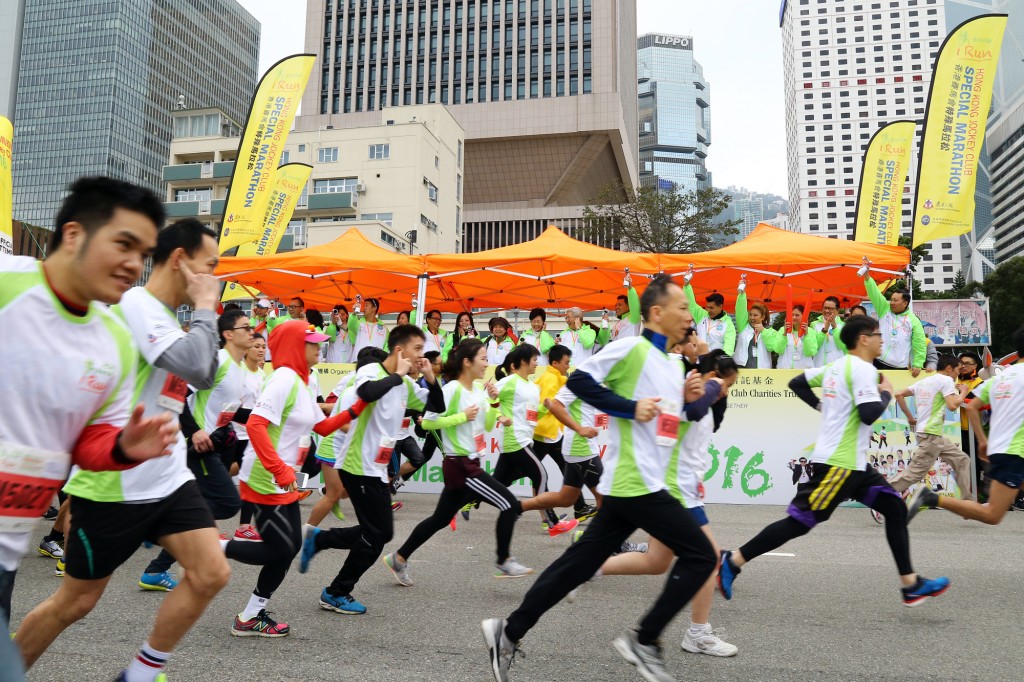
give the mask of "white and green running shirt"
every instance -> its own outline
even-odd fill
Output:
[[[173,311],[141,286],[129,290],[112,310],[126,323],[140,351],[137,361],[136,379],[131,405],[145,405],[144,417],[151,417],[170,412],[176,420],[184,408],[187,385],[184,380],[155,365],[160,356],[175,342],[185,335]],[[98,502],[135,502],[160,500],[168,496],[186,482],[194,478],[186,463],[186,443],[179,430],[171,455],[149,460],[135,467],[122,471],[96,472],[73,469],[70,480],[64,489],[70,495]]]
[[[499,413],[496,408],[490,408],[488,395],[479,384],[474,384],[473,389],[467,389],[458,381],[451,381],[442,387],[446,408],[445,413],[425,412],[422,423],[422,429],[440,431],[442,448],[445,456],[467,456],[476,460],[484,455],[487,445],[486,432],[493,427]],[[474,421],[468,421],[463,411],[474,405],[480,409]]]
[[[269,421],[268,434],[279,458],[288,466],[300,468],[312,444],[311,433],[314,426],[325,419],[323,412],[311,396],[306,383],[290,367],[280,367],[275,370],[267,381],[251,414],[262,417]],[[253,491],[262,495],[284,494],[288,491],[277,485],[272,473],[263,466],[250,442],[246,447],[238,478],[247,484]]]
[[[945,375],[937,374],[915,383],[908,388],[915,398],[916,416],[917,421],[916,432],[942,436],[946,410],[945,397],[959,394],[952,378]]]
[[[0,466],[0,470],[62,481],[70,466],[70,453],[86,426],[106,424],[121,427],[127,423],[131,412],[137,350],[129,332],[102,304],[92,303],[82,318],[68,313],[46,281],[40,262],[32,258],[0,255],[0,352],[5,374],[0,386],[0,449],[12,454],[24,449],[55,453],[26,471],[17,460]],[[0,499],[0,569],[14,571],[32,536],[23,516],[4,514],[14,504]]]
[[[314,434],[314,439],[317,444],[317,457],[323,461],[336,462],[339,455],[343,450],[347,434],[341,431],[335,431],[323,437]],[[331,393],[338,397],[332,408],[331,415],[332,417],[349,408],[356,403],[354,382],[355,378],[354,372],[342,377]]]
[[[568,387],[562,387],[558,392],[555,397],[566,409],[574,420],[583,427],[592,427],[607,430],[608,424],[607,415],[603,415],[602,426],[597,426],[597,417],[598,411],[592,406],[578,398]],[[599,451],[595,439],[588,439],[565,427],[562,442],[562,455],[567,462],[583,462],[599,455]]]
[[[985,383],[974,393],[991,406],[991,417],[988,440],[988,453],[1007,454],[1024,457],[1024,365],[1016,364]]]
[[[531,446],[538,419],[540,391],[537,385],[513,373],[495,384],[499,392],[499,409],[501,416],[512,419],[512,426],[503,428],[502,443],[502,452],[512,452]]]
[[[881,401],[878,386],[878,370],[871,364],[851,354],[822,368],[807,369],[804,373],[810,387],[821,387],[821,429],[810,461],[853,470],[862,470],[867,466],[866,453],[868,449],[873,425],[862,423],[857,405]]]
[[[427,390],[417,385],[408,376],[404,376],[401,385],[392,388],[380,399],[367,405],[356,421],[352,422],[343,447],[343,456],[336,459],[335,467],[354,475],[380,478],[384,483],[388,481],[387,469],[407,407],[423,411],[428,394]],[[354,385],[356,389],[368,382],[386,378],[389,374],[380,363],[371,363],[356,371]]]
[[[678,442],[683,390],[683,366],[642,335],[613,342],[578,367],[618,395],[629,399],[660,398],[661,417],[645,423],[614,416],[610,418],[609,443],[603,461],[605,470],[598,488],[600,494],[618,497],[637,497],[666,489],[665,475],[673,449]]]
[[[235,362],[226,349],[222,348],[218,352],[218,368],[215,375],[214,384],[210,389],[197,390],[188,397],[188,405],[199,428],[209,434],[215,430],[230,423],[235,413],[241,406],[245,379],[248,372],[241,364]]]
[[[241,406],[241,408],[251,410],[255,405],[261,391],[266,380],[266,374],[263,368],[257,367],[256,371],[250,371],[243,361],[241,368],[243,372]],[[238,440],[248,440],[248,434],[245,424],[233,423],[233,427],[236,433]]]

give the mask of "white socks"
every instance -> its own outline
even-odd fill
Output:
[[[705,632],[710,629],[710,623],[699,624],[691,621],[690,628],[690,634],[694,636],[701,634]]]
[[[136,658],[125,672],[126,682],[154,682],[155,678],[165,669],[170,653],[154,650],[146,641],[141,648]]]
[[[245,621],[250,620],[258,616],[260,611],[266,608],[269,598],[263,598],[253,594],[244,610],[243,610],[239,616],[240,620]]]

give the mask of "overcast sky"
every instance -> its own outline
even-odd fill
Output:
[[[694,41],[695,55],[712,87],[711,116],[712,141],[707,162],[717,187],[735,186],[787,196],[783,82],[780,31],[778,25],[779,0],[638,0],[638,33],[654,32],[691,35]],[[304,13],[302,0],[288,0],[288,11],[282,12],[283,0],[239,0],[242,5],[259,20],[262,26],[260,73],[281,57],[303,50]]]

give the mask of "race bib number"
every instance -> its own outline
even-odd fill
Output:
[[[390,462],[394,452],[394,448],[396,443],[396,439],[388,436],[381,436],[377,454],[375,458],[375,462],[380,465],[386,465]]]
[[[311,447],[312,441],[311,436],[307,435],[299,437],[299,443],[297,461],[296,466],[301,467],[305,460]]]
[[[71,464],[71,456],[67,453],[32,448],[0,440],[0,532],[22,533],[32,531],[38,520],[47,510],[54,495],[64,484]]]
[[[180,378],[172,374],[168,374],[160,393],[156,400],[157,405],[161,408],[168,410],[180,415],[184,411],[185,399],[187,392],[187,382]]]
[[[409,429],[411,422],[411,418],[409,417],[405,417],[404,419],[403,417],[401,429],[404,431]]]
[[[230,423],[233,419],[241,404],[236,402],[233,403],[225,403],[217,417],[216,428],[221,428]]]
[[[665,447],[670,447],[674,446],[678,438],[680,418],[678,413],[679,407],[678,403],[671,401],[662,401],[661,406],[662,411],[658,416],[656,422],[656,442],[658,446]]]
[[[526,407],[526,421],[529,426],[536,426],[538,422],[538,409],[536,405],[532,405]]]
[[[594,422],[595,428],[605,430],[607,430],[609,425],[609,414],[599,412],[595,414]]]
[[[485,434],[483,432],[474,434],[474,442],[477,453],[483,453],[486,448]]]

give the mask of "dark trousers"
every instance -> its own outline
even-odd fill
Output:
[[[255,525],[262,538],[262,542],[253,542],[233,540],[227,543],[226,554],[228,558],[245,564],[262,566],[254,593],[258,597],[269,599],[285,579],[293,559],[299,552],[302,540],[300,507],[298,501],[287,505],[253,505]]]
[[[558,466],[559,471],[565,472],[566,462],[562,453],[562,440],[555,443],[547,443],[542,441],[534,440],[534,448],[538,456],[543,460],[543,456],[549,456]],[[582,489],[574,504],[574,510],[580,511],[588,506],[582,494]]]
[[[687,510],[666,491],[630,498],[604,496],[601,508],[582,537],[545,570],[526,594],[520,607],[509,616],[505,634],[514,642],[520,640],[536,623],[544,613],[560,601],[572,590],[588,580],[637,528],[641,528],[670,548],[677,557],[662,592],[652,607],[640,622],[638,629],[639,640],[643,645],[655,641],[666,626],[700,589],[714,570],[717,558],[710,542]]]
[[[437,440],[433,432],[429,432],[419,453],[419,458],[418,463],[413,461],[413,458],[406,454],[409,461],[414,463],[415,469],[411,472],[402,476],[403,480],[409,480],[416,472],[430,461],[434,454],[439,448]],[[418,449],[418,444],[413,440]]]
[[[500,454],[493,473],[493,479],[505,487],[509,486],[512,482],[525,476],[530,479],[534,496],[549,491],[547,471],[541,460],[542,455],[536,453],[533,445],[521,449]],[[558,524],[559,518],[552,510],[548,509],[543,511],[550,525]]]
[[[8,633],[11,601],[15,572],[0,569],[0,682],[24,682],[25,679],[21,656]]]
[[[339,469],[339,474],[357,516],[358,525],[345,528],[334,528],[319,532],[316,537],[317,550],[332,549],[349,549],[349,553],[338,574],[326,590],[331,596],[344,596],[350,594],[361,577],[381,555],[384,547],[393,537],[394,529],[389,486],[377,477],[358,476]]]
[[[219,453],[211,452],[198,457],[189,458],[187,463],[195,478],[202,496],[216,520],[232,519],[239,511],[241,503],[237,487],[232,480],[227,466]],[[146,569],[145,573],[161,573],[169,570],[176,560],[167,550],[161,550],[157,557],[152,560]]]
[[[510,555],[510,547],[515,523],[522,512],[521,502],[502,483],[486,473],[466,479],[463,485],[457,488],[446,487],[442,490],[434,513],[419,523],[406,541],[396,552],[406,560],[435,534],[447,526],[461,507],[473,499],[479,499],[493,506],[500,511],[496,525],[496,545],[497,563],[502,564]]]

